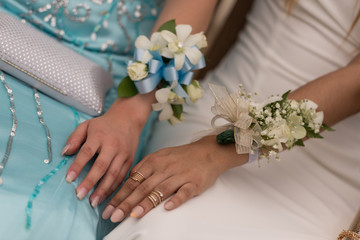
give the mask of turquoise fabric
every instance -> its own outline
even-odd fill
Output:
[[[99,225],[100,213],[98,208],[93,209],[90,205],[88,197],[81,201],[76,199],[75,189],[91,166],[86,167],[79,178],[71,184],[65,183],[65,174],[74,157],[70,158],[66,165],[57,172],[43,184],[32,203],[31,220],[30,228],[26,229],[27,218],[26,211],[30,195],[34,193],[36,187],[44,177],[56,168],[63,159],[60,154],[67,138],[75,128],[77,123],[92,118],[85,114],[76,112],[70,107],[60,103],[50,97],[40,93],[41,104],[43,109],[43,115],[52,137],[53,160],[48,166],[42,161],[48,157],[45,131],[36,113],[36,105],[32,88],[24,84],[21,80],[5,74],[5,81],[13,90],[16,113],[18,125],[9,159],[2,175],[3,183],[0,187],[0,239],[24,240],[44,239],[61,240],[67,239],[88,240],[100,238],[107,231],[111,229],[111,225],[103,222]],[[126,74],[126,64],[133,51],[133,42],[139,34],[149,35],[161,9],[161,1],[85,0],[37,0],[33,1],[21,0],[3,0],[0,4],[0,11],[4,11],[20,18],[37,27],[41,30],[58,39],[64,44],[94,61],[112,73],[116,86]],[[4,87],[0,84],[0,162],[4,156],[9,135],[11,130],[12,120],[8,95]],[[151,123],[157,117],[153,114],[143,131],[135,161],[141,159],[141,150],[146,142]],[[106,109],[116,98],[116,87],[108,92],[106,99]]]

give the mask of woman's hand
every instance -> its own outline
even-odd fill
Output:
[[[98,186],[92,194],[90,198],[91,205],[95,207],[113,192],[120,185],[127,173],[133,161],[138,144],[138,139],[142,129],[151,111],[150,103],[153,96],[140,95],[126,99],[118,99],[104,115],[84,122],[78,126],[68,139],[62,154],[70,155],[78,152],[77,156],[67,172],[66,180],[71,183],[80,173],[86,164],[96,155],[96,160],[85,178],[79,185],[76,190],[77,196],[80,199],[84,198],[93,187],[99,182]]]
[[[137,218],[141,218],[163,200],[173,195],[165,204],[165,210],[171,210],[176,208],[188,200],[202,193],[212,185],[221,173],[230,168],[245,163],[247,155],[237,155],[235,151],[234,145],[225,146],[221,146],[216,143],[215,136],[208,136],[194,143],[177,147],[163,149],[147,156],[138,164],[132,170],[132,175],[116,195],[110,202],[102,215],[105,220],[111,216],[111,222],[119,222],[129,214],[133,217]],[[152,197],[147,196],[152,195]]]

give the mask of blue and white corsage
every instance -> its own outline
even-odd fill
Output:
[[[142,35],[137,38],[135,42],[135,50],[133,59],[128,62],[128,75],[123,79],[118,88],[118,97],[130,97],[136,95],[137,93],[144,94],[148,93],[159,87],[155,94],[157,102],[152,105],[154,111],[160,111],[159,120],[168,120],[172,125],[183,121],[183,104],[188,97],[192,102],[196,102],[203,95],[203,90],[200,86],[198,81],[193,79],[193,70],[201,69],[205,67],[205,59],[200,49],[207,47],[206,37],[202,32],[191,35],[192,29],[191,25],[176,25],[174,20],[170,20],[160,27],[158,32],[154,32],[149,39]]]

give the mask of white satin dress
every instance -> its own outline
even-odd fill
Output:
[[[298,147],[280,154],[281,162],[262,162],[260,169],[256,162],[232,169],[222,174],[213,186],[200,196],[192,199],[173,211],[165,211],[163,203],[140,220],[128,218],[107,236],[105,240],[172,240],[255,239],[327,240],[336,239],[341,230],[348,228],[360,205],[360,114],[357,114],[333,126],[337,131],[323,133],[324,139],[313,139],[305,142],[305,148]],[[210,108],[214,102],[212,95],[206,86],[208,81],[224,85],[232,92],[241,82],[249,92],[257,92],[264,98],[272,94],[281,94],[290,89],[294,89],[325,74],[345,66],[356,54],[360,41],[360,22],[356,26],[347,40],[344,39],[360,7],[360,2],[356,0],[300,0],[288,17],[282,0],[257,0],[248,18],[248,24],[236,43],[217,69],[208,75],[203,83],[206,95],[197,104],[186,106],[185,123],[171,126],[166,122],[157,123],[148,147],[148,153],[152,152],[164,147],[188,143],[195,132],[209,128],[212,115]]]

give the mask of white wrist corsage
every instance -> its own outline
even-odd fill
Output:
[[[322,122],[324,117],[323,112],[316,112],[318,105],[310,100],[301,100],[299,101],[286,99],[290,91],[280,96],[271,96],[262,103],[258,103],[253,100],[251,94],[249,94],[240,86],[238,91],[230,94],[225,87],[210,84],[210,88],[215,97],[215,105],[211,108],[215,116],[212,120],[212,125],[218,135],[217,140],[219,144],[235,143],[237,154],[250,153],[250,159],[253,159],[252,155],[256,155],[261,152],[260,158],[273,159],[279,159],[277,153],[283,150],[283,144],[289,149],[296,145],[304,147],[303,138],[323,138],[319,133],[321,128],[328,130],[333,130]],[[221,118],[224,119],[229,123],[220,126],[216,126],[215,121]]]
[[[189,25],[176,25],[174,19],[167,22],[159,28],[158,32],[153,33],[149,39],[144,36],[139,36],[135,42],[135,50],[133,59],[127,65],[128,74],[118,86],[118,97],[131,97],[138,93],[143,94],[148,93],[159,87],[155,95],[157,102],[152,106],[154,111],[160,111],[159,120],[168,120],[170,123],[175,124],[183,121],[183,104],[188,97],[194,103],[202,96],[203,90],[200,86],[198,81],[193,80],[193,70],[204,68],[205,64],[204,56],[199,49],[206,47],[207,43],[205,35],[201,32],[191,36],[192,27]]]

